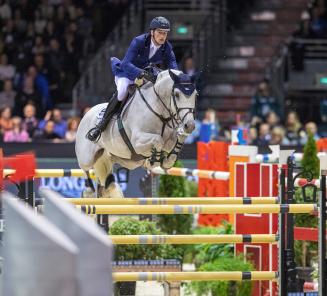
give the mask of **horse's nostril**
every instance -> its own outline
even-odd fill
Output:
[[[189,123],[188,123],[184,125],[186,131],[190,133],[191,132],[193,131],[195,127],[195,123],[193,122]]]

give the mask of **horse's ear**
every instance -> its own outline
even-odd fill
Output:
[[[169,74],[171,78],[175,83],[178,82],[178,74],[177,76],[174,72],[169,69]]]

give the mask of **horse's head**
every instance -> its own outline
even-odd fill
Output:
[[[185,136],[191,133],[195,127],[195,118],[194,118],[196,98],[197,94],[194,83],[194,77],[183,73],[183,72],[175,70],[165,70],[159,74],[154,87],[158,97],[162,99],[169,110],[170,116],[172,116],[173,124],[177,124],[179,135]]]

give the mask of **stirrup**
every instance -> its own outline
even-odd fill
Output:
[[[86,137],[88,139],[92,142],[96,143],[98,142],[100,138],[102,133],[99,127],[97,126],[91,129],[87,132]]]

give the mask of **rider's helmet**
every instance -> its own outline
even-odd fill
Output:
[[[159,16],[154,18],[153,18],[150,24],[150,30],[153,30],[158,29],[163,30],[169,32],[170,30],[170,23],[165,17]]]

